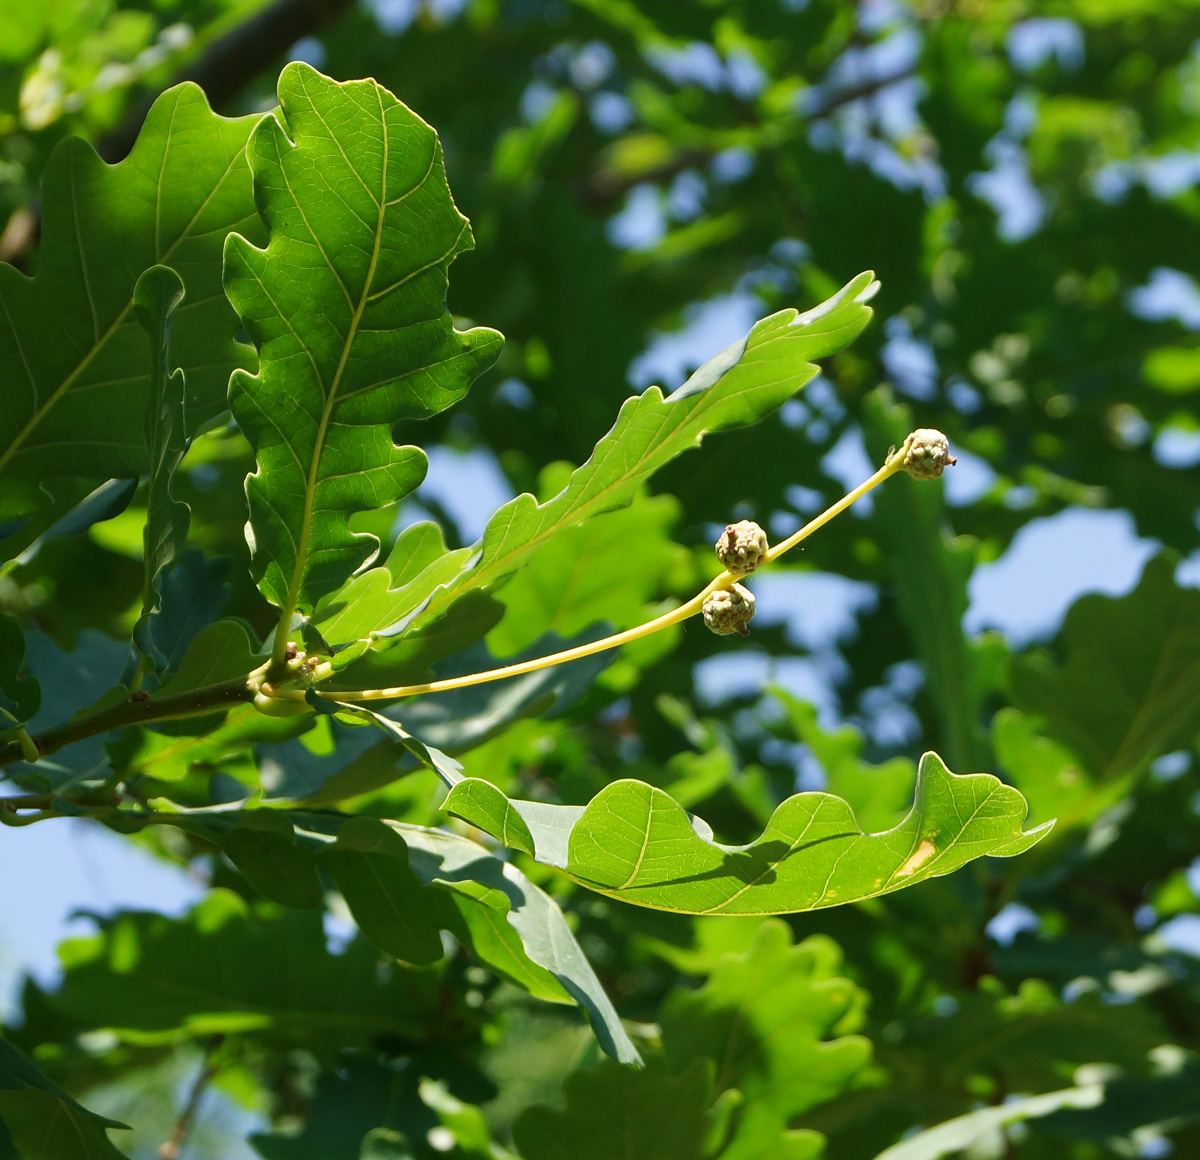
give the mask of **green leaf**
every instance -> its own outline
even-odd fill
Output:
[[[348,516],[398,501],[421,483],[427,462],[421,450],[392,444],[390,424],[439,412],[462,396],[475,376],[495,359],[502,339],[495,331],[456,331],[444,306],[449,262],[472,244],[469,225],[451,201],[436,133],[372,80],[339,84],[296,62],[279,76],[279,95],[288,133],[274,116],[265,117],[251,139],[250,151],[260,206],[272,234],[265,251],[235,235],[226,247],[225,288],[262,356],[259,375],[235,374],[229,388],[234,415],[257,454],[258,470],[247,482],[256,575],[263,592],[289,616],[296,609],[309,613],[320,596],[335,589],[378,549],[375,537],[350,531]]]
[[[438,587],[454,578],[471,556],[471,549],[446,550],[441,527],[433,522],[422,521],[408,527],[398,536],[385,564],[354,577],[338,591],[322,599],[313,615],[313,622],[331,643],[338,644],[365,638],[374,632],[381,636],[393,635],[402,628],[404,615],[421,606]]]
[[[144,577],[142,614],[134,630],[134,641],[159,672],[166,667],[167,657],[155,645],[152,621],[164,603],[161,588],[164,574],[185,548],[191,508],[173,497],[174,475],[188,447],[185,416],[185,376],[182,369],[170,370],[170,346],[173,317],[186,292],[182,280],[172,268],[157,264],[144,271],[134,287],[133,306],[135,315],[151,341],[150,397],[145,412],[146,445],[150,459],[146,495],[147,516],[144,531]]]
[[[296,842],[294,828],[284,815],[268,810],[253,810],[240,812],[238,825],[225,834],[221,844],[223,850],[251,884],[267,898],[286,906],[306,908],[319,906],[325,896],[317,873],[317,861],[312,849]]]
[[[677,1068],[701,1055],[714,1061],[716,1090],[739,1089],[743,1099],[733,1137],[721,1153],[722,1160],[769,1160],[788,1147],[816,1154],[822,1138],[812,1130],[788,1131],[791,1120],[844,1090],[870,1061],[870,1042],[858,1036],[844,1036],[829,1043],[825,1037],[866,1001],[866,995],[838,973],[841,953],[832,941],[817,935],[794,947],[788,926],[772,918],[764,922],[746,954],[724,956],[705,985],[696,991],[675,990],[665,1003],[660,1019],[666,1060]]]
[[[379,716],[399,727],[407,740],[418,734],[430,757],[436,751],[464,752],[523,718],[561,711],[585,692],[610,659],[611,652],[504,680],[404,701],[390,707]],[[335,718],[331,731],[332,746],[318,754],[302,742],[285,744],[264,754],[283,774],[270,788],[272,798],[299,800],[309,807],[329,804],[378,790],[413,772],[414,755],[398,735],[389,735],[372,745],[361,730],[344,728]],[[439,676],[457,676],[463,671],[482,671],[502,664],[480,643],[456,655],[448,671],[435,670]],[[538,642],[528,655],[540,656],[608,635],[605,629],[599,628],[564,642],[551,634]],[[458,762],[453,762],[445,776],[457,777]],[[419,751],[415,760],[425,763]]]
[[[344,1054],[335,1068],[323,1070],[315,1079],[315,1090],[307,1100],[304,1128],[298,1134],[285,1128],[280,1134],[250,1136],[250,1144],[267,1160],[365,1160],[413,1160],[426,1160],[438,1154],[425,1143],[429,1130],[437,1126],[438,1117],[418,1095],[422,1074],[439,1073],[447,1066],[446,1054],[435,1046],[432,1050],[406,1044],[407,1066],[397,1067],[375,1055]],[[406,1139],[419,1139],[425,1146],[411,1151]],[[456,1079],[460,1070],[450,1064]]]
[[[627,629],[650,618],[647,607],[671,569],[688,564],[686,551],[670,539],[669,529],[680,517],[680,504],[672,495],[647,496],[642,488],[627,507],[600,515],[579,526],[569,527],[536,550],[497,596],[505,606],[504,620],[488,634],[488,645],[499,657],[519,653],[548,631],[566,638],[597,622],[610,623],[615,631]],[[552,496],[568,483],[571,468],[564,463],[543,471],[539,490]]]
[[[803,315],[790,308],[760,320],[748,335],[703,365],[684,385],[665,399],[657,386],[626,400],[612,429],[597,444],[589,461],[572,473],[568,485],[542,505],[530,493],[522,494],[499,509],[487,524],[474,566],[464,568],[431,597],[406,597],[385,588],[386,570],[373,570],[354,581],[369,589],[380,626],[410,613],[427,599],[415,623],[420,624],[441,614],[464,589],[493,586],[523,565],[535,550],[555,540],[565,529],[630,502],[650,475],[679,455],[699,445],[707,432],[752,423],[776,409],[819,372],[813,361],[838,352],[854,339],[872,315],[866,304],[878,287],[870,273],[857,276],[831,299]]]
[[[348,649],[334,658],[335,673],[323,684],[335,692],[337,688],[355,689],[389,687],[422,683],[431,679],[436,663],[461,652],[484,637],[504,616],[504,607],[491,595],[480,590],[467,590],[438,616],[409,631],[391,647],[365,650]]]
[[[61,950],[65,971],[61,988],[49,998],[56,1010],[86,1025],[132,1032],[132,1039],[171,1041],[182,1037],[254,1030],[261,1039],[326,1052],[366,1044],[379,1035],[418,1036],[425,1021],[438,1019],[437,973],[404,971],[398,967],[385,979],[378,971],[378,951],[365,940],[356,940],[339,955],[328,955],[320,914],[311,910],[286,910],[275,915],[257,916],[245,901],[228,890],[214,889],[186,916],[176,919],[151,913],[125,912],[108,922],[102,935],[67,942]]]
[[[1093,1108],[1104,1100],[1104,1086],[1095,1084],[1032,1096],[1018,1096],[998,1106],[986,1107],[948,1121],[910,1137],[879,1154],[875,1160],[934,1160],[972,1148],[1003,1141],[1001,1130],[1009,1125],[1020,1123],[1064,1109]]]
[[[169,677],[183,662],[192,643],[200,632],[213,623],[224,607],[229,597],[230,586],[226,581],[232,561],[230,557],[207,558],[199,549],[192,548],[183,552],[165,574],[159,573],[157,598],[160,605],[153,614],[141,618],[135,628],[135,637],[142,650],[153,659],[160,677]],[[243,673],[262,663],[256,659]]]
[[[0,1125],[6,1127],[21,1160],[120,1160],[123,1154],[114,1147],[107,1135],[105,1128],[128,1128],[125,1124],[98,1115],[87,1110],[59,1088],[30,1061],[7,1042],[0,1040]]]
[[[632,779],[610,783],[584,808],[513,801],[528,826],[539,860],[555,866],[591,889],[637,905],[694,914],[776,914],[817,909],[885,894],[952,871],[979,856],[1013,856],[1031,847],[1049,832],[1052,822],[1021,832],[1028,805],[1017,791],[988,774],[953,775],[935,753],[925,753],[918,769],[914,805],[899,826],[879,834],[864,834],[846,801],[827,793],[798,793],[776,809],[762,837],[745,847],[724,846],[714,841],[709,826],[688,814],[662,790]],[[455,783],[446,806],[482,829],[500,815],[494,796],[484,809],[476,804],[488,799],[487,791],[466,780]]]
[[[1149,562],[1136,589],[1120,598],[1095,594],[1082,597],[1069,609],[1060,634],[1065,658],[1060,664],[1042,649],[1013,658],[1011,673],[1012,692],[1020,707],[1045,719],[1049,733],[1076,753],[1095,777],[1103,781],[1143,771],[1158,755],[1191,745],[1200,731],[1200,591],[1178,587],[1173,576],[1178,559],[1166,552]]]
[[[431,962],[442,955],[440,940],[433,946],[438,929],[448,929],[468,942],[483,961],[550,1001],[572,1000],[586,1010],[603,1050],[624,1064],[641,1060],[557,905],[518,870],[465,838],[422,827],[359,817],[346,822],[339,831],[337,847],[327,847],[322,860],[334,855],[331,869],[340,888],[339,865],[350,865],[347,901],[358,922],[361,914],[365,933],[390,953],[425,954]],[[413,874],[421,885],[440,887],[431,897],[414,892],[414,882],[405,874]],[[368,864],[348,862],[344,848],[350,848],[371,860]],[[463,923],[455,921],[454,913],[436,900],[445,898],[448,891]],[[382,859],[393,859],[397,865],[386,865]]]
[[[426,891],[409,866],[407,845],[398,833],[376,818],[358,817],[347,820],[338,831],[337,842],[323,850],[320,860],[329,870],[361,931],[373,942],[401,962],[424,966],[437,961],[444,953],[439,931],[448,924],[444,894]]]
[[[224,619],[204,625],[186,641],[186,648],[174,672],[157,692],[159,696],[174,694],[248,674],[264,662],[248,627],[238,620]],[[211,584],[216,576],[215,562],[209,562],[209,583],[192,592],[198,598],[208,597],[212,591]],[[181,640],[188,634],[179,631],[176,638]],[[193,553],[187,552],[183,559],[187,560]],[[223,566],[219,572],[222,576],[226,570]],[[215,597],[211,597],[211,605],[215,605]]]
[[[1081,766],[1074,753],[1052,740],[1039,734],[1034,718],[1008,706],[998,712],[992,720],[992,740],[998,762],[1007,779],[1029,802],[1031,819],[1041,821],[1052,817],[1057,819],[1057,829],[1065,833],[1077,826],[1090,824],[1129,791],[1130,778],[1124,777],[1098,784]]]
[[[130,156],[116,166],[105,165],[85,141],[68,137],[53,152],[43,177],[41,258],[37,275],[29,280],[10,265],[0,264],[0,364],[6,368],[5,406],[0,417],[0,474],[21,480],[50,476],[127,477],[144,473],[150,465],[141,420],[149,394],[150,341],[133,316],[133,290],[142,272],[159,263],[178,269],[187,288],[187,304],[177,312],[172,358],[186,372],[188,432],[193,434],[226,408],[226,385],[231,370],[246,363],[248,351],[233,340],[238,323],[220,289],[219,258],[226,233],[234,229],[259,235],[244,147],[258,116],[228,120],[211,112],[199,87],[187,82],[162,94],[153,106]]]
[[[46,543],[55,538],[86,530],[94,524],[105,521],[119,515],[127,508],[137,489],[139,482],[137,478],[110,480],[91,490],[75,503],[72,498],[78,493],[73,489],[79,481],[54,481],[64,494],[61,502],[57,495],[52,495],[51,502],[37,513],[37,518],[22,522],[22,530],[27,536],[33,528],[33,537],[25,548],[14,557],[12,562],[17,565],[26,565],[36,558]],[[9,549],[7,542],[0,551]]]
[[[128,645],[122,645],[101,633],[87,629],[78,634],[73,651],[66,653],[47,635],[31,629],[26,636],[26,666],[37,678],[43,692],[37,714],[28,722],[29,731],[35,734],[64,722],[101,704],[114,703],[128,695],[128,690],[117,683],[129,652]],[[18,765],[8,768],[15,773],[31,775],[57,783],[74,776],[76,772],[91,769],[104,759],[103,737],[93,737],[74,743],[39,761],[36,766]]]
[[[469,778],[454,785],[442,806],[445,810],[469,821],[477,827],[492,835],[505,846],[531,856],[535,855],[534,841],[528,825],[515,805],[496,787],[483,779]]]
[[[220,724],[214,724],[216,714],[175,723],[169,734],[146,727],[131,729],[106,745],[110,761],[127,778],[138,774],[154,781],[141,784],[149,796],[172,794],[170,783],[184,778],[196,768],[205,776],[228,768],[236,778],[241,773],[252,786],[259,779],[251,754],[255,745],[280,742],[312,728],[312,718],[298,717],[282,718],[267,717],[249,704],[232,708]]]
[[[0,733],[12,725],[27,722],[37,714],[41,701],[41,692],[38,680],[34,676],[21,675],[26,651],[25,639],[19,623],[13,616],[0,613]]]
[[[560,1110],[537,1106],[524,1110],[513,1125],[514,1139],[523,1160],[704,1160],[712,1087],[712,1064],[697,1058],[679,1076],[670,1076],[659,1060],[651,1060],[645,1070],[633,1071],[605,1061],[592,1070],[575,1072],[565,1082],[566,1107]]]
[[[307,702],[320,712],[328,714],[341,714],[375,725],[419,762],[435,772],[443,779],[451,783],[461,778],[462,765],[438,749],[428,746],[408,732],[397,722],[363,706],[340,702],[322,696],[314,690],[309,690],[306,696]]]
[[[603,1051],[619,1062],[633,1065],[640,1059],[617,1014],[556,903],[511,863],[503,861],[469,840],[443,831],[392,823],[407,840],[412,868],[422,881],[446,883],[454,890],[468,889],[473,897],[479,897],[475,883],[490,889],[494,905],[502,896],[508,903],[507,921],[516,932],[528,960],[554,977],[563,990],[587,1013]]]

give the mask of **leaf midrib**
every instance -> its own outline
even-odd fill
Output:
[[[349,166],[378,208],[371,258],[332,379],[325,397],[305,480],[304,508],[295,562],[285,604],[281,610],[282,637],[286,638],[286,627],[298,606],[300,593],[307,569],[320,463],[334,410],[341,400],[339,390],[366,307],[373,301],[372,289],[378,265],[387,210],[424,186],[437,163],[438,149],[435,142],[427,170],[415,186],[390,201],[386,197],[389,166],[389,137],[387,117],[380,89],[375,86],[381,130],[381,187],[379,197],[375,196],[354,167]],[[326,253],[315,232],[309,227],[317,247],[345,294],[346,289],[341,276]],[[388,287],[388,292],[445,259],[444,255]],[[330,129],[330,137],[341,150],[335,134]],[[299,209],[299,203],[293,194],[293,201]],[[348,164],[350,159],[342,152]]]
[[[293,573],[281,619],[285,631],[297,606],[299,592],[307,566],[308,548],[311,532],[319,467],[329,424],[353,343],[367,303],[377,267],[384,224],[389,145],[386,120],[381,95],[376,87],[382,133],[381,193],[377,203],[377,214],[371,258],[367,272],[330,387],[326,394],[305,482],[304,510]],[[340,284],[340,276],[326,256],[326,261]]]

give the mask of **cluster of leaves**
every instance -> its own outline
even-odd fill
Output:
[[[123,17],[147,44],[175,19],[196,26],[178,58],[199,60],[248,4],[157,4],[152,17],[98,4],[67,45],[57,6],[13,4],[6,204],[29,216],[32,178],[41,176],[41,243],[2,274],[0,675],[15,823],[87,814],[169,860],[208,866],[211,893],[185,918],[119,913],[63,949],[63,979],[48,992],[28,983],[0,1082],[0,1156],[113,1155],[104,1115],[133,1122],[135,1150],[155,1147],[176,1113],[133,1114],[135,1093],[170,1091],[182,1067],[271,1119],[252,1147],[263,1157],[325,1156],[803,1156],[1110,1155],[1169,1130],[1185,1151],[1196,1132],[1195,965],[1151,929],[1199,906],[1190,885],[1200,826],[1193,808],[1200,603],[1164,553],[1127,597],[1081,599],[1051,653],[963,634],[967,580],[1032,518],[1070,506],[1128,508],[1141,531],[1183,555],[1197,548],[1194,486],[1165,449],[1195,427],[1193,351],[1172,324],[1130,318],[1125,299],[1157,266],[1187,266],[1193,195],[1154,185],[1154,156],[1191,143],[1194,15],[1178,4],[1067,5],[1041,34],[1065,48],[1029,65],[1019,47],[1039,26],[1022,5],[935,12],[852,4],[478,3],[394,23],[354,8],[322,37],[323,67],[346,85],[294,64],[278,77],[279,112],[254,112],[273,77],[244,77],[243,117],[217,117],[191,85],[159,96],[129,158],[111,169],[65,128],[98,135],[127,113],[164,61],[52,109],[29,96],[64,59],[92,79]],[[787,584],[823,570],[872,586],[853,634],[758,630],[746,656],[778,657],[779,684],[696,707],[695,673],[723,646],[688,626],[555,669],[361,710],[352,690],[419,684],[538,656],[639,624],[713,575],[707,525],[751,515],[780,535],[840,493],[856,445],[876,463],[916,424],[911,411],[988,465],[990,486],[948,511],[941,487],[897,478],[814,540]],[[654,387],[626,402],[627,372],[648,341],[736,283],[760,314],[796,301],[823,309],[772,314],[670,396]],[[424,481],[425,455],[499,464],[513,492],[477,536],[461,495]],[[284,673],[289,637],[321,688],[294,716],[264,716],[246,684]],[[977,194],[1013,159],[1043,217],[1026,239]],[[830,674],[839,725],[787,690],[797,651]],[[1004,946],[985,933],[996,910],[1018,899],[1042,925]],[[360,934],[330,954],[320,912],[350,915]],[[868,265],[880,270],[885,326],[864,329]],[[763,578],[760,620],[784,615],[785,582]],[[200,1121],[188,1146],[229,1155]],[[572,1017],[571,1003],[588,1013],[604,1063]]]

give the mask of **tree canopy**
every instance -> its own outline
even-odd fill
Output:
[[[929,1160],[943,1156],[1097,1159],[1200,1151],[1200,571],[1200,222],[1200,9],[1184,0],[153,0],[9,0],[0,9],[0,755],[6,826],[101,826],[204,881],[204,897],[183,916],[121,909],[62,945],[60,978],[26,983],[0,1037],[0,1160],[142,1157],[560,1160]],[[776,553],[752,575],[722,571],[711,545],[728,523],[758,522]],[[749,637],[705,632],[700,607],[739,580],[756,598]],[[958,464],[933,481],[903,470],[915,429],[944,431]],[[1068,609],[1053,602],[1070,556],[1100,560]],[[871,492],[819,529],[809,522],[866,480]],[[996,562],[1031,561],[1024,589]]]

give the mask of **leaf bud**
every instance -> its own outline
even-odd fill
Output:
[[[917,429],[905,440],[903,467],[914,478],[920,480],[932,480],[940,477],[945,467],[955,465],[958,459],[950,454],[948,439],[942,432],[932,429]]]
[[[715,546],[716,553],[722,565],[730,572],[736,575],[745,575],[754,572],[769,548],[766,534],[760,526],[752,521],[745,520],[738,523],[727,525]]]
[[[731,588],[714,590],[705,597],[702,608],[702,614],[705,625],[713,632],[719,635],[728,635],[736,633],[743,636],[749,636],[748,626],[755,613],[755,598],[749,590],[736,582]]]

